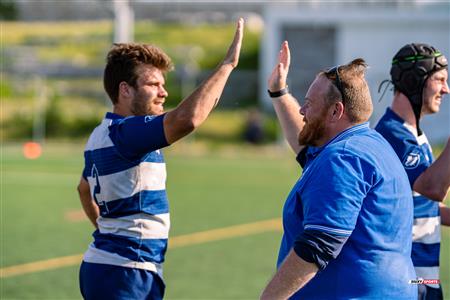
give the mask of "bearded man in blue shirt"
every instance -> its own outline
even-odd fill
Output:
[[[297,155],[297,160],[303,168],[303,173],[286,200],[283,211],[283,223],[284,233],[278,257],[278,270],[263,292],[261,299],[379,299],[413,299],[417,297],[417,287],[409,283],[415,274],[410,256],[413,207],[407,175],[392,148],[379,133],[369,128],[368,120],[373,110],[369,89],[364,76],[366,65],[363,59],[356,59],[346,65],[341,65],[319,73],[309,88],[305,98],[305,104],[301,107],[287,89],[286,81],[290,62],[289,45],[284,41],[279,54],[279,60],[269,79],[269,93],[273,100],[274,107],[287,140]]]

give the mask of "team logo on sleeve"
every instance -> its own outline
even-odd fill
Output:
[[[147,116],[149,115],[145,116],[144,121],[144,123],[150,122],[154,117],[152,116]]]
[[[412,152],[408,154],[403,161],[403,164],[406,169],[413,169],[417,167],[419,165],[420,161],[420,154],[416,152]]]

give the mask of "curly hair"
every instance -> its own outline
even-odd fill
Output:
[[[327,71],[322,72],[318,75],[325,75],[333,84],[327,92],[327,100],[330,105],[336,102],[337,99],[343,102],[347,116],[352,123],[358,123],[367,121],[370,117],[373,111],[373,106],[371,97],[369,87],[365,78],[365,71],[368,66],[362,58],[358,58],[345,65],[341,65]],[[336,84],[338,79],[340,82],[340,91]]]
[[[160,70],[165,74],[173,69],[173,65],[169,56],[157,47],[147,44],[119,43],[113,45],[113,46],[107,55],[103,78],[104,88],[114,105],[118,100],[119,83],[126,82],[135,88],[138,77],[136,73],[137,67],[144,64],[153,66]]]

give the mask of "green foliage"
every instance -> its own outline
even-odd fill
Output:
[[[18,11],[14,1],[8,0],[2,0],[0,3],[0,20],[6,20],[10,21],[12,20],[16,20],[18,15]]]
[[[3,100],[3,99],[12,97],[13,93],[13,89],[10,81],[5,78],[2,74],[0,74],[1,78],[0,83],[0,99]]]
[[[42,66],[50,64],[65,64],[83,68],[103,68],[105,56],[111,45],[113,25],[111,21],[96,21],[92,22],[1,22],[4,49],[0,49],[4,53],[14,52],[15,46],[31,57],[35,57]],[[223,58],[234,34],[235,24],[206,24],[198,25],[174,24],[160,24],[147,21],[137,21],[135,28],[135,41],[155,44],[165,50],[173,59],[176,67],[175,72],[169,73],[166,79],[166,86],[169,92],[167,106],[175,107],[184,96],[195,88],[196,81],[184,90],[180,78],[180,73],[184,65],[192,66],[201,77],[210,72]],[[46,137],[73,137],[86,136],[99,121],[102,115],[97,112],[110,109],[105,105],[89,111],[77,109],[86,106],[80,98],[86,98],[92,103],[101,101],[104,94],[100,78],[48,78],[44,80],[51,93],[56,90],[56,94],[50,97],[46,110]],[[8,103],[8,113],[1,116],[2,132],[7,139],[30,138],[32,134],[33,118],[32,100],[36,97],[35,84],[23,84],[23,82],[34,82],[28,78],[16,78],[9,74],[2,74],[1,97],[3,103]],[[208,139],[217,144],[241,142],[242,138],[243,122],[235,122],[219,117],[221,123],[218,127],[231,129],[208,130],[207,127],[196,133],[195,138],[203,140]],[[239,65],[239,70],[250,69],[255,71],[258,67],[258,52],[261,32],[246,28]],[[231,108],[238,109],[255,105],[256,96],[248,95],[236,99]],[[61,80],[66,88],[60,89]],[[245,118],[245,112],[241,112],[241,118]],[[226,107],[226,102],[220,107]]]

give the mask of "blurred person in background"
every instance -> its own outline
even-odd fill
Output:
[[[390,74],[394,89],[394,96],[392,104],[380,120],[375,129],[384,136],[394,149],[407,173],[413,195],[414,212],[412,258],[418,278],[435,280],[439,279],[440,231],[440,224],[450,226],[450,208],[443,204],[450,186],[450,137],[440,156],[433,162],[432,149],[425,134],[419,126],[420,119],[425,115],[437,113],[444,95],[449,93],[448,81],[448,62],[444,55],[431,45],[419,43],[411,43],[402,47],[393,58]],[[419,284],[419,299],[443,299],[443,293],[439,282]]]
[[[85,165],[78,189],[81,203],[86,214],[97,229],[93,234],[94,240],[84,255],[80,270],[80,289],[84,299],[163,299],[165,287],[162,277],[162,265],[167,246],[170,223],[168,202],[165,190],[166,168],[161,150],[187,135],[201,125],[218,102],[229,76],[238,63],[243,35],[244,19],[239,19],[233,41],[224,59],[210,76],[189,96],[174,109],[165,114],[163,105],[168,94],[165,88],[165,74],[173,68],[170,58],[159,48],[144,44],[115,44],[108,54],[104,75],[104,86],[113,104],[113,111],[107,113],[101,124],[95,128],[88,141],[84,153]]]
[[[406,173],[392,148],[380,134],[369,128],[368,120],[373,110],[369,88],[364,77],[366,65],[363,59],[356,59],[345,65],[341,65],[319,73],[307,91],[304,104],[301,108],[296,99],[290,94],[286,83],[290,62],[290,54],[288,44],[284,42],[279,53],[278,62],[269,79],[269,93],[286,139],[297,155],[297,160],[303,168],[303,173],[288,196],[283,209],[283,235],[277,264],[278,270],[263,292],[261,299],[363,299],[414,299],[417,295],[417,287],[408,283],[415,275],[410,253],[413,209],[411,193]]]

